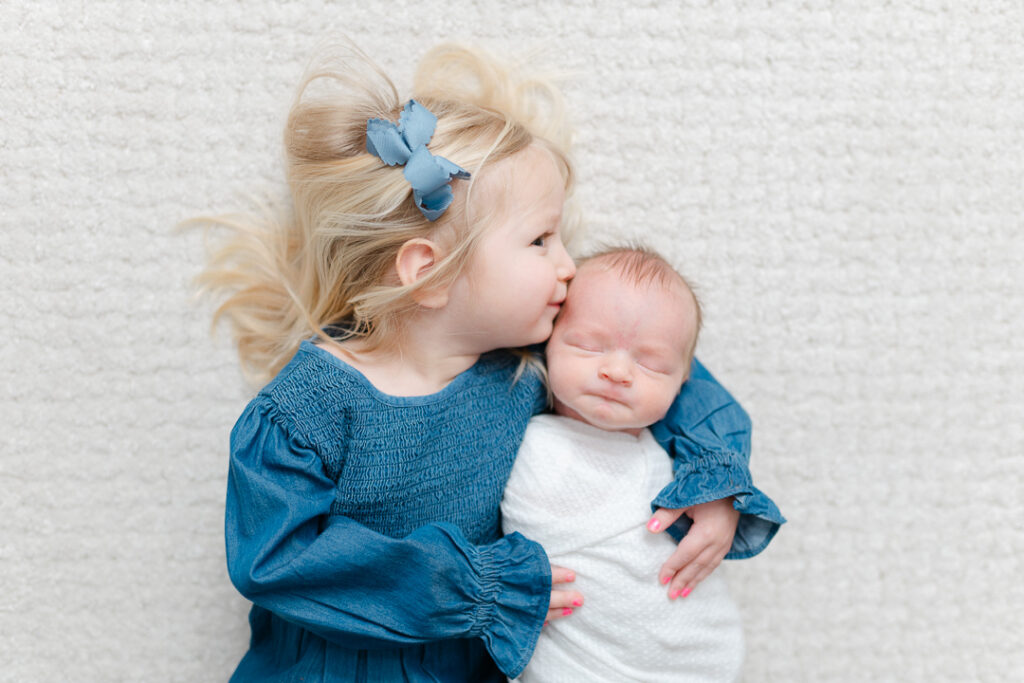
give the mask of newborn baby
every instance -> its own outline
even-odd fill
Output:
[[[504,532],[518,531],[543,545],[552,563],[576,571],[575,587],[586,597],[586,606],[544,627],[534,655],[519,681],[643,681],[647,682],[734,681],[739,675],[743,651],[740,617],[721,576],[713,572],[683,600],[670,601],[658,579],[659,569],[676,545],[670,536],[650,533],[645,526],[651,516],[650,502],[673,477],[672,461],[647,428],[665,415],[689,374],[700,325],[700,306],[686,281],[663,258],[645,250],[619,249],[585,260],[579,267],[545,352],[555,413],[531,419],[501,502]]]

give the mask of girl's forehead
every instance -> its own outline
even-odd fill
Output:
[[[476,215],[491,215],[495,222],[530,230],[535,226],[550,223],[557,225],[560,221],[565,200],[564,180],[554,159],[550,152],[538,145],[531,145],[511,156],[484,168],[475,184],[472,200]]]
[[[533,144],[504,159],[484,167],[480,175],[481,190],[505,196],[512,194],[530,195],[535,197],[553,194],[564,194],[564,179],[552,154],[542,146]]]

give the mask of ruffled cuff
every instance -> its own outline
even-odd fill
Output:
[[[510,678],[515,678],[522,672],[533,653],[550,604],[551,584],[550,562],[542,546],[513,532],[494,544],[481,547],[477,558],[482,595],[473,615],[473,625],[470,635],[482,638],[489,653],[501,671]]]
[[[659,493],[652,503],[652,511],[658,508],[684,508],[729,497],[733,497],[733,506],[741,515],[727,559],[744,559],[756,555],[766,547],[785,521],[777,507],[767,496],[754,486],[744,458],[738,453],[705,451],[696,459],[679,462],[674,480]],[[687,533],[693,521],[684,514],[667,532],[678,541]]]

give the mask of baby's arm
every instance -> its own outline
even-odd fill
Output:
[[[390,538],[345,517],[329,514],[336,489],[317,454],[275,418],[272,407],[252,403],[233,430],[226,511],[226,545],[229,574],[236,588],[249,600],[329,640],[353,648],[394,647],[443,639],[480,637],[502,672],[516,677],[530,656],[553,601],[551,568],[543,548],[515,533],[488,545],[471,545],[453,524],[429,524],[402,538]]]
[[[659,574],[659,580],[671,579],[669,596],[686,594],[724,559],[750,558],[765,548],[785,520],[773,502],[753,485],[749,470],[751,422],[747,413],[702,365],[695,359],[688,379],[664,419],[650,428],[654,436],[674,460],[675,480],[651,503],[655,513],[650,524],[661,524],[655,531],[666,530],[675,538],[682,540]]]

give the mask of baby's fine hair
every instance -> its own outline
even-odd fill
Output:
[[[291,205],[286,211],[198,219],[204,224],[228,229],[227,236],[197,280],[202,290],[223,301],[213,317],[228,320],[246,376],[259,385],[274,375],[291,359],[302,340],[316,335],[330,342],[323,328],[334,325],[345,330],[343,336],[360,338],[362,350],[389,349],[401,340],[404,316],[415,308],[414,291],[450,285],[463,270],[495,209],[472,203],[473,185],[481,170],[535,143],[549,150],[563,174],[568,197],[573,185],[573,167],[568,155],[571,133],[564,118],[561,95],[550,81],[470,47],[439,45],[422,59],[415,74],[412,97],[438,117],[436,128],[428,147],[432,155],[441,156],[471,172],[473,180],[453,180],[454,201],[440,219],[430,223],[415,205],[401,166],[389,167],[366,149],[367,119],[378,118],[396,122],[406,101],[379,67],[352,44],[322,48],[304,75],[286,123],[284,138]],[[425,277],[404,287],[394,274],[395,257],[407,240],[443,235],[451,250]]]
[[[702,307],[691,283],[660,254],[647,246],[637,244],[626,246],[605,248],[581,259],[578,263],[578,273],[585,267],[597,267],[610,272],[614,272],[630,283],[640,286],[654,286],[664,288],[676,288],[680,287],[692,297],[696,312],[696,326],[693,341],[687,352],[687,361],[692,361],[702,324]]]

